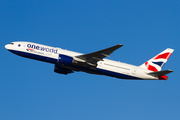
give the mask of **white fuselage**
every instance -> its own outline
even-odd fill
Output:
[[[88,66],[78,66],[78,64],[66,65],[62,66],[62,67],[74,70],[75,71],[83,71],[89,73],[96,74],[105,75],[118,78],[127,79],[139,79],[154,80],[158,80],[158,77],[156,77],[146,74],[150,72],[151,71],[141,68],[141,67],[128,64],[111,60],[107,59],[103,59],[103,61],[101,61],[97,62],[97,67],[92,69],[92,68]],[[33,59],[51,63],[56,64],[58,64],[60,54],[66,55],[72,57],[72,58],[79,55],[83,55],[83,54],[59,48],[53,47],[48,46],[30,42],[15,42],[8,44],[4,47],[7,49],[13,53],[14,53],[21,56]]]

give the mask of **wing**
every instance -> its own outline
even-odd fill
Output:
[[[96,66],[98,61],[102,61],[105,57],[109,56],[109,58],[111,53],[112,53],[119,48],[123,46],[124,45],[119,44],[114,46],[113,46],[102,50],[91,53],[78,56],[75,57],[82,60],[85,62],[90,65],[95,66]]]

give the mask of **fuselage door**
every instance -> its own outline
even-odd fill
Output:
[[[136,74],[136,68],[133,68],[132,70],[132,74]]]

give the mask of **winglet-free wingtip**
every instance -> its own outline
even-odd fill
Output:
[[[120,45],[120,47],[125,45],[122,44],[118,44],[119,47]]]
[[[119,48],[125,45],[122,44],[118,44],[112,47],[116,47],[117,50]]]

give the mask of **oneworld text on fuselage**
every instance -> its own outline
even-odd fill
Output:
[[[54,53],[56,54],[58,50],[58,49],[51,48],[45,47],[40,46],[32,44],[27,44],[27,47],[30,48],[43,51]]]

